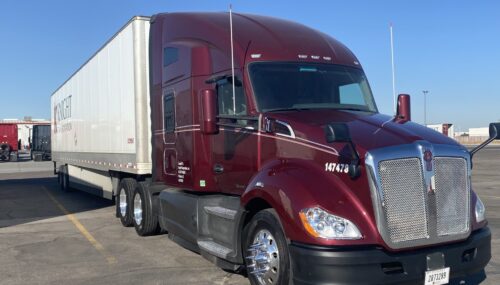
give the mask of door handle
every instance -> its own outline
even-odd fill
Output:
[[[223,166],[219,164],[215,164],[213,167],[213,169],[214,173],[219,174],[223,173],[224,169],[224,167]]]

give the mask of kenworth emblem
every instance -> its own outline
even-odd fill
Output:
[[[425,149],[424,154],[425,167],[427,171],[432,171],[433,165],[432,167],[433,156],[431,151],[430,150],[426,150]]]

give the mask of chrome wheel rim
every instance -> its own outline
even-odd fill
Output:
[[[139,194],[136,194],[134,198],[134,219],[137,225],[141,225],[142,219],[142,202],[141,198]]]
[[[248,254],[246,258],[247,260],[247,265],[248,273],[254,276],[258,283],[262,285],[277,284],[279,275],[279,266],[280,262],[279,257],[279,252],[276,240],[268,230],[262,229],[256,233],[253,239],[253,243],[247,249]]]
[[[119,207],[121,216],[124,217],[126,216],[127,204],[127,196],[123,187],[120,192],[119,199]]]

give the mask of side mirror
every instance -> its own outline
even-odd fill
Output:
[[[328,143],[337,142],[349,142],[351,141],[351,137],[347,125],[343,123],[331,123],[326,126],[325,131],[326,139]]]
[[[326,139],[328,143],[337,142],[342,142],[347,143],[350,149],[352,155],[350,164],[349,165],[349,174],[352,180],[360,176],[360,168],[359,164],[360,160],[359,155],[352,140],[347,124],[343,123],[329,123],[325,128],[325,133]]]
[[[218,133],[217,118],[216,119],[217,113],[217,106],[216,95],[215,90],[211,89],[205,89],[201,91],[201,119],[202,117],[201,124],[201,132],[204,134],[213,134]]]
[[[494,139],[499,140],[500,138],[500,122],[498,123],[490,123],[489,129],[489,133],[490,139]]]
[[[490,123],[489,128],[489,139],[479,145],[470,151],[471,158],[472,158],[474,154],[483,148],[494,140],[496,140],[500,139],[500,123]]]
[[[398,123],[405,123],[409,121],[411,121],[411,104],[410,95],[406,94],[400,94],[398,95],[397,106],[397,112],[395,120]]]

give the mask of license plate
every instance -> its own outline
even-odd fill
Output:
[[[435,270],[426,271],[425,274],[425,281],[424,285],[431,285],[448,284],[449,282],[449,276],[450,268],[448,267],[444,268]]]

